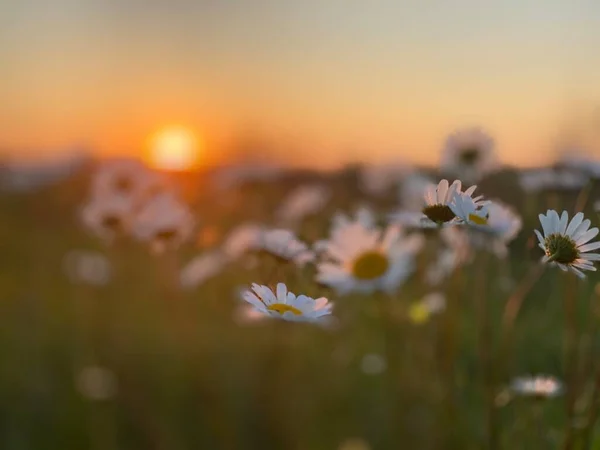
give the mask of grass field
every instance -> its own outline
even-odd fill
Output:
[[[353,212],[361,203],[371,206],[382,223],[397,203],[395,191],[374,199],[360,191],[355,169],[332,174],[293,172],[280,179],[253,183],[224,191],[213,188],[202,175],[174,175],[171,181],[191,204],[198,224],[194,237],[175,251],[154,255],[145,244],[124,238],[108,245],[81,226],[77,212],[86,201],[91,175],[87,170],[57,184],[26,193],[3,192],[0,197],[1,233],[0,310],[0,448],[4,450],[51,449],[215,449],[372,450],[393,449],[600,449],[600,427],[595,419],[600,406],[599,277],[590,271],[584,280],[543,264],[533,229],[541,229],[537,215],[551,208],[573,214],[582,206],[595,227],[600,222],[591,205],[600,197],[600,188],[529,195],[519,188],[518,172],[506,169],[480,182],[477,192],[512,205],[522,214],[523,226],[504,260],[483,251],[455,271],[438,288],[429,286],[423,274],[437,257],[438,238],[427,233],[427,242],[417,259],[418,269],[397,292],[341,295],[315,282],[316,267],[280,263],[268,254],[249,254],[226,264],[219,274],[190,289],[179,288],[179,272],[194,255],[218,249],[231,229],[247,221],[276,227],[274,212],[290,190],[308,183],[326,184],[332,195],[320,213],[304,219],[295,231],[308,244],[327,237],[332,215],[337,211]],[[273,286],[284,281],[292,292],[326,297],[334,304],[331,326],[273,320],[240,321],[240,290],[256,283]],[[112,271],[109,283],[96,286],[70,280],[64,269],[65,256],[72,250],[99,251],[109,259]],[[551,398],[519,396],[509,388],[515,376],[550,374],[563,382],[563,394]],[[443,311],[415,323],[410,307],[433,290],[444,293],[447,305]]]

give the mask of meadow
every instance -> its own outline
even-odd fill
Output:
[[[333,215],[341,211],[352,217],[362,205],[372,210],[378,227],[388,226],[390,213],[398,208],[402,176],[376,196],[362,188],[360,165],[331,173],[291,170],[278,177],[258,177],[220,188],[213,173],[169,174],[166,183],[181,195],[195,220],[186,240],[161,252],[124,233],[107,241],[82,224],[81,209],[88,201],[97,166],[90,165],[54,183],[23,192],[4,191],[0,195],[2,251],[0,278],[0,394],[0,448],[7,450],[50,449],[210,449],[376,450],[390,449],[600,449],[600,378],[598,321],[600,317],[600,276],[588,270],[583,279],[540,261],[545,252],[538,247],[534,229],[542,230],[538,215],[549,209],[583,212],[595,227],[600,225],[593,203],[600,198],[600,186],[590,181],[572,189],[557,184],[535,192],[523,190],[518,169],[503,168],[481,178],[476,193],[512,206],[523,221],[504,258],[487,249],[475,249],[436,284],[427,275],[444,246],[435,229],[406,231],[424,237],[411,272],[398,288],[368,292],[345,292],[317,281],[318,260],[299,265],[256,247],[215,263],[214,270],[182,284],[183,269],[198,255],[219,255],[231,231],[243,223],[282,229],[277,211],[293,191],[309,184],[324,187],[328,193],[320,209],[284,225],[309,247],[330,235]],[[334,307],[326,324],[270,318],[255,321],[244,315],[241,292],[256,283],[274,288],[281,281],[294,293],[327,298]],[[515,378],[540,375],[551,376],[561,388],[542,386],[515,389]],[[74,251],[95,253],[104,258],[81,275]],[[421,300],[435,292],[444,305],[428,309]],[[436,184],[445,175],[436,170],[423,170]]]

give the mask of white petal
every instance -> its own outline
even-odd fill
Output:
[[[586,252],[598,249],[600,248],[600,241],[596,242],[588,244],[578,247],[578,250],[581,252]]]
[[[560,218],[558,232],[561,234],[565,234],[568,222],[568,215],[567,211],[563,211],[561,216]]]
[[[572,236],[572,235],[576,229],[583,221],[584,217],[583,213],[579,212],[572,219],[565,232],[567,235]]]
[[[599,232],[599,228],[592,228],[578,238],[576,242],[578,246],[579,246],[588,242],[592,239],[597,236]]]

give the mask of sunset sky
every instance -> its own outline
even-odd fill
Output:
[[[0,6],[0,151],[13,156],[36,156],[83,144],[104,155],[120,153],[139,154],[153,132],[172,123],[191,128],[205,143],[206,160],[217,160],[229,146],[244,139],[270,142],[282,157],[296,164],[328,166],[355,160],[383,162],[399,156],[421,163],[435,162],[445,135],[457,127],[481,124],[496,137],[502,159],[508,163],[529,165],[546,161],[560,143],[576,140],[600,153],[600,2],[596,0],[379,0],[367,1],[341,0],[196,0],[159,2],[139,0],[3,0]]]

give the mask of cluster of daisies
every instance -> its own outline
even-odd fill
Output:
[[[149,243],[152,249],[159,252],[178,246],[192,235],[194,227],[194,218],[189,208],[156,172],[150,170],[136,160],[113,160],[100,167],[93,180],[90,198],[81,212],[83,223],[100,237],[110,242],[123,237],[133,237],[140,241]]]
[[[428,239],[439,239],[435,259],[426,269],[426,280],[433,286],[438,285],[460,266],[471,260],[475,251],[489,251],[500,257],[507,256],[509,244],[522,229],[522,219],[509,205],[474,194],[478,187],[471,183],[499,168],[494,148],[494,141],[480,128],[453,133],[447,140],[442,156],[441,171],[459,178],[451,183],[446,179],[436,182],[403,164],[387,166],[384,170],[364,169],[358,182],[367,193],[378,195],[388,190],[390,184],[401,181],[400,208],[382,220],[368,207],[359,208],[351,215],[337,213],[333,216],[328,236],[311,244],[302,241],[293,230],[309,215],[322,212],[333,195],[325,184],[304,185],[291,192],[274,213],[276,224],[270,227],[257,224],[244,224],[231,231],[219,248],[195,257],[181,272],[181,286],[190,288],[219,273],[224,266],[248,252],[261,252],[273,256],[278,262],[302,268],[312,264],[316,270],[315,281],[342,296],[350,294],[396,293],[416,270],[417,256],[425,249]],[[120,161],[102,167],[94,181],[91,200],[83,211],[83,221],[103,238],[112,239],[120,235],[130,234],[160,250],[178,245],[192,234],[194,219],[188,207],[152,172],[137,163]],[[540,217],[542,232],[536,230],[544,262],[583,277],[585,271],[595,270],[594,264],[600,257],[594,250],[600,249],[600,242],[589,243],[599,233],[580,212],[569,221],[568,214],[550,210]],[[284,283],[278,283],[275,288],[255,283],[241,294],[249,309],[249,315],[276,318],[291,321],[325,322],[332,313],[332,304],[323,297],[317,299],[292,293]],[[442,309],[443,302],[422,301],[414,305],[409,314],[416,322]],[[265,172],[272,177],[281,173],[271,168]],[[248,178],[253,172],[246,168],[242,178]],[[230,175],[225,185],[231,185],[236,176]],[[471,186],[463,188],[463,180]]]

